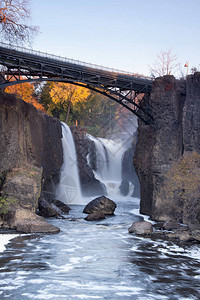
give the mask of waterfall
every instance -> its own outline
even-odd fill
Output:
[[[78,170],[77,163],[77,159],[75,147],[73,137],[70,128],[64,123],[62,123],[62,132],[63,136],[62,140],[63,154],[63,164],[61,168],[60,175],[60,182],[57,187],[56,190],[56,195],[57,199],[67,204],[83,204],[83,201],[81,193],[80,183]]]
[[[94,174],[96,179],[100,180],[105,186],[107,190],[108,195],[118,194],[120,185],[122,180],[121,163],[122,165],[122,154],[124,153],[124,149],[123,145],[121,141],[117,142],[113,140],[101,138],[96,138],[90,135],[87,136],[94,142],[96,155],[95,160],[95,170],[93,169]],[[91,165],[90,159],[95,159],[88,157],[88,164]]]

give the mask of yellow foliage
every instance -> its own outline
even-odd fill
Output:
[[[50,95],[52,99],[55,104],[62,104],[66,103],[71,102],[73,105],[78,103],[79,102],[83,102],[87,100],[90,94],[90,91],[86,88],[66,83],[54,83],[52,88],[50,92]]]
[[[39,103],[37,101],[34,97],[33,95],[34,93],[34,87],[32,84],[28,83],[22,83],[24,84],[20,84],[9,86],[5,89],[6,94],[7,93],[10,93],[15,95],[21,99],[22,99],[26,102],[31,104],[37,109],[41,111],[45,112],[45,110],[43,106]]]

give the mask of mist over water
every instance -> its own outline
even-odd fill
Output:
[[[97,138],[87,135],[93,141],[95,145],[96,159],[96,168],[93,172],[96,178],[105,185],[107,191],[108,197],[119,193],[119,187],[121,183],[122,179],[122,156],[124,152],[124,148],[122,142],[117,142],[111,139]],[[90,165],[94,165],[90,161],[90,156],[87,163]]]

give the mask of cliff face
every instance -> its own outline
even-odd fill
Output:
[[[200,154],[200,73],[188,76],[186,81],[181,81],[177,80],[172,76],[165,76],[161,78],[157,78],[153,84],[152,88],[151,99],[152,114],[154,119],[154,125],[146,126],[139,119],[138,138],[134,159],[135,168],[139,178],[141,189],[141,204],[140,209],[141,213],[149,215],[155,220],[166,220],[170,218],[166,213],[167,202],[164,188],[165,180],[165,176],[172,163],[176,161],[186,153],[192,151],[196,151]]]
[[[7,203],[15,203],[9,207],[7,213],[3,215],[3,219],[6,223],[2,222],[0,214],[0,225],[24,232],[57,232],[60,230],[49,224],[41,217],[34,214],[38,206],[38,198],[40,197],[41,189],[49,191],[49,186],[52,180],[58,173],[63,161],[62,145],[61,141],[62,133],[60,122],[55,119],[37,111],[33,106],[14,96],[9,94],[0,93],[0,193],[7,196]]]
[[[83,129],[79,127],[75,126],[70,128],[72,132],[75,145],[76,149],[78,163],[79,175],[81,184],[82,192],[84,196],[89,196],[105,194],[107,192],[106,191],[100,181],[95,178],[92,170],[88,164],[87,161],[87,157],[91,152],[94,148],[94,142],[89,139],[86,135],[84,129]],[[93,150],[93,160],[95,163],[95,153]]]
[[[39,167],[43,167],[43,179],[48,179],[56,174],[59,170],[63,161],[61,137],[62,137],[62,133],[61,126],[59,121],[39,112],[31,105],[25,102],[20,99],[16,99],[15,96],[7,94],[0,94],[0,158],[0,172],[6,172],[19,165],[23,162],[33,162]]]

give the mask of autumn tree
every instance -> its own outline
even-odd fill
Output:
[[[119,106],[117,103],[109,99],[105,96],[94,91],[90,91],[86,101],[78,101],[72,105],[69,112],[68,123],[69,125],[73,125],[77,124],[87,129],[87,132],[95,136],[105,137],[110,130],[111,132],[115,123],[116,113]],[[56,83],[50,82],[46,82],[45,84],[41,84],[41,86],[38,90],[38,100],[45,108],[48,114],[59,119],[62,121],[66,120],[68,108],[67,103],[62,104],[62,101],[53,101],[50,93]]]
[[[50,91],[50,95],[54,104],[55,104],[63,108],[66,113],[66,117],[65,120],[66,124],[68,124],[70,112],[71,108],[77,104],[86,102],[90,94],[90,92],[87,88],[73,85],[71,84],[65,83],[59,82],[61,83],[54,83]]]
[[[31,39],[38,33],[38,27],[30,25],[30,0],[0,0],[0,32],[1,40],[11,42],[17,43],[21,42],[26,43],[30,43]]]
[[[168,209],[171,215],[178,221],[189,222],[193,223],[197,222],[200,223],[200,154],[193,152],[183,156],[180,160],[174,163],[168,172],[166,176],[166,183],[165,188],[168,201],[169,204]]]
[[[177,56],[172,53],[171,49],[170,49],[166,51],[161,51],[160,54],[157,55],[156,58],[153,63],[152,66],[149,66],[149,69],[152,77],[157,77],[167,75],[173,75],[176,73],[177,69],[180,65],[180,63],[177,63]]]
[[[6,93],[10,93],[15,95],[26,102],[31,104],[39,110],[44,112],[45,110],[43,106],[39,103],[38,102],[36,98],[35,93],[34,85],[29,83],[24,83],[22,84],[12,85],[7,87],[5,90]]]

